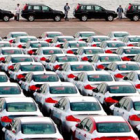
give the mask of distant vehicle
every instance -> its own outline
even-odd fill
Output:
[[[61,11],[54,10],[47,6],[42,4],[27,4],[22,11],[22,12],[21,16],[31,22],[32,22],[36,19],[55,19],[53,20],[58,22],[61,21],[62,18],[64,18],[64,13]]]
[[[87,21],[89,19],[93,19],[91,18],[98,19],[104,19],[108,21],[113,21],[115,17],[116,18],[117,17],[117,13],[115,11],[107,10],[102,7],[98,5],[92,4],[79,4],[75,10],[74,12],[74,16],[82,21]]]
[[[6,22],[8,22],[10,19],[11,18],[15,17],[14,16],[14,15],[11,11],[3,10],[0,9],[0,19],[1,19]]]

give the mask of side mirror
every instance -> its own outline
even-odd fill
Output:
[[[4,127],[8,130],[12,130],[11,124],[9,124]]]
[[[123,80],[128,80],[128,77],[124,77]]]
[[[58,70],[63,71],[63,68],[59,68]]]
[[[80,129],[83,129],[83,125],[80,123],[75,125],[77,126],[76,127]]]
[[[51,61],[48,59],[45,61],[49,63]]]
[[[54,107],[59,108],[60,104],[59,106],[59,103],[56,103],[54,106]]]
[[[89,58],[88,62],[92,62],[91,58],[90,60]]]
[[[105,67],[104,70],[111,70],[107,67]]]
[[[92,90],[94,91],[92,92],[96,92],[96,93],[100,91],[96,88]]]
[[[121,104],[117,103],[116,102],[115,107],[120,107],[120,105]]]
[[[78,77],[75,77],[74,80],[77,81],[79,80]]]
[[[23,49],[26,49],[26,46],[22,46]]]
[[[41,93],[41,90],[39,89],[37,89],[36,92]]]
[[[25,78],[21,78],[21,80],[25,82],[27,80]]]
[[[75,52],[73,53],[76,55],[79,53]]]

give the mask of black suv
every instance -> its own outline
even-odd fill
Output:
[[[130,8],[129,5],[126,6],[125,11],[125,16],[131,20],[134,21],[138,21],[140,18],[140,4],[131,4]]]
[[[64,19],[64,13],[61,11],[54,10],[47,6],[42,4],[27,4],[24,6],[24,10],[23,8],[21,16],[29,21],[34,21],[36,19],[53,19],[58,22],[59,20],[60,22],[63,17]]]
[[[2,21],[8,22],[10,19],[11,18],[15,17],[14,16],[14,15],[11,11],[1,10],[0,8],[0,19],[4,20]]]
[[[87,21],[89,19],[93,19],[91,18],[98,19],[104,19],[108,21],[113,21],[115,17],[116,18],[117,17],[117,13],[114,11],[107,10],[102,7],[98,5],[92,4],[78,4],[77,7],[74,12],[74,16],[82,21]]]

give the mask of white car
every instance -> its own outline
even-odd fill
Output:
[[[24,97],[23,91],[22,90],[18,84],[16,83],[12,83],[9,82],[5,83],[0,83],[0,98],[13,97]]]
[[[63,64],[67,62],[78,62],[79,61],[78,57],[73,54],[57,54],[50,56],[50,57],[47,61],[46,59],[46,64],[45,62],[43,63],[45,67],[47,70],[51,70],[55,71],[61,67],[62,67]]]
[[[4,136],[5,140],[25,139],[52,139],[63,140],[63,139],[57,128],[54,123],[50,118],[44,117],[19,117],[21,118],[16,118],[14,119],[12,124],[8,125],[3,128],[4,134]]]
[[[12,45],[7,41],[0,41],[0,48],[12,47]]]
[[[136,135],[130,125],[126,120],[119,116],[89,116],[84,119],[79,123],[71,128],[72,133],[71,136],[71,140],[107,140],[139,140],[138,136]]]
[[[0,125],[3,126],[3,127],[12,122],[12,118],[13,119],[17,117],[32,116],[42,116],[42,114],[39,110],[38,107],[32,98],[22,97],[15,97],[11,98],[1,98],[0,101],[0,106],[1,104],[0,109],[1,109],[0,116]]]
[[[123,37],[129,36],[129,33],[125,31],[113,31],[108,34],[108,35],[111,39],[112,40],[117,41],[118,40],[122,40]]]
[[[61,82],[63,83],[47,83],[41,86],[41,88],[35,92],[33,93],[35,101],[39,104],[40,108],[45,115],[50,115],[52,110],[53,110],[53,107],[56,102],[63,97],[70,96],[80,96],[80,94],[78,90],[74,84],[66,82]]]
[[[82,97],[64,97],[58,101],[59,102],[54,105],[54,108],[51,116],[54,121],[58,126],[62,132],[62,134],[67,135],[65,134],[69,135],[71,131],[71,127],[75,126],[75,125],[86,117],[86,116],[91,115],[106,115],[106,114],[99,102],[94,98],[88,97],[84,97],[80,96]]]
[[[94,71],[94,69],[93,65],[88,62],[68,62],[64,64],[62,64],[64,65],[55,72],[59,75],[59,76],[62,81],[67,81],[71,82],[71,80],[75,78],[78,74],[79,73],[81,73],[83,71]]]
[[[0,72],[0,83],[10,82],[8,77],[5,72]]]
[[[90,31],[79,31],[81,32],[77,32],[74,36],[76,40],[81,41],[87,41],[88,37],[97,35],[94,33],[96,32]]]

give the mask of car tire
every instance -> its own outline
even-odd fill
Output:
[[[61,16],[60,15],[57,15],[54,17],[54,21],[59,22],[61,21]]]
[[[139,21],[139,16],[138,15],[134,15],[133,17],[133,21]]]
[[[115,18],[111,15],[110,14],[107,18],[107,21],[113,21],[114,19]]]
[[[35,19],[36,18],[32,15],[29,15],[28,17],[28,21],[33,22]]]
[[[86,22],[88,19],[89,18],[85,15],[84,14],[81,18],[81,22],[82,21]]]
[[[6,22],[8,22],[10,20],[9,16],[5,15],[3,17],[3,21]]]

